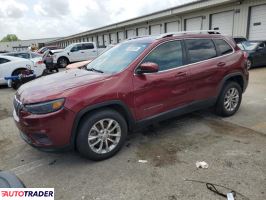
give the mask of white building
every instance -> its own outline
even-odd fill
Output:
[[[266,0],[199,0],[187,4],[171,8],[139,17],[99,28],[76,34],[46,43],[48,45],[57,45],[63,47],[75,42],[88,41],[92,41],[97,42],[98,46],[105,46],[118,43],[125,39],[137,36],[158,34],[170,32],[200,30],[207,30],[211,29],[218,30],[223,34],[234,36],[242,36],[252,40],[266,40]]]
[[[0,52],[4,52],[4,51],[8,52],[13,51],[22,51],[27,50],[29,46],[34,46],[38,48],[44,46],[45,43],[55,40],[59,38],[45,38],[41,39],[37,39],[27,40],[22,40],[10,42],[0,42]]]

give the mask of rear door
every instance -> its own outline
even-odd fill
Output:
[[[84,43],[83,45],[82,43],[81,58],[82,60],[86,60],[95,59],[93,58],[97,57],[97,50],[93,43]]]
[[[134,89],[134,99],[136,110],[136,115],[138,120],[144,119],[173,109],[188,103],[192,100],[191,95],[188,91],[191,83],[189,80],[189,70],[187,67],[183,67],[184,61],[184,54],[182,46],[182,41],[170,41],[160,45],[150,52],[147,56],[141,63],[148,62],[153,62],[159,65],[159,72],[155,73],[146,74],[138,75],[134,75],[133,79]]]
[[[218,86],[223,77],[223,73],[220,73],[221,71],[230,61],[225,58],[218,58],[219,54],[216,50],[215,44],[214,44],[213,40],[209,39],[204,39],[186,39],[185,42],[187,50],[188,59],[191,67],[191,79],[193,83],[193,88],[192,92],[194,96],[194,101],[208,100],[209,99],[216,96]]]

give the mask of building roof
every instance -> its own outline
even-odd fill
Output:
[[[97,28],[82,32],[61,38],[57,40],[51,41],[52,42],[50,43],[63,41],[69,39],[77,38],[82,36],[95,34],[101,32],[107,32],[112,30],[113,29],[117,29],[121,28],[135,24],[141,23],[153,20],[155,19],[169,17],[175,15],[193,11],[198,10],[205,8],[216,6],[223,4],[236,2],[238,0],[194,0],[194,1],[184,4],[166,9],[158,11],[144,15],[134,18],[119,22],[111,24]]]

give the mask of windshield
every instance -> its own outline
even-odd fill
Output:
[[[243,42],[242,42],[238,44],[237,44],[241,50],[249,50],[247,51],[255,50],[258,44],[257,42],[253,42],[245,41]]]
[[[70,51],[75,44],[71,44],[65,48],[64,51]]]
[[[149,44],[150,43],[137,43],[127,42],[125,43],[119,44],[102,54],[97,58],[87,65],[88,70],[92,69],[96,70],[101,71],[104,73],[117,73],[123,70],[140,55],[146,48]]]

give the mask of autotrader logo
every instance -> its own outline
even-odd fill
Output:
[[[42,200],[54,200],[54,188],[0,188],[0,194],[1,200]]]

